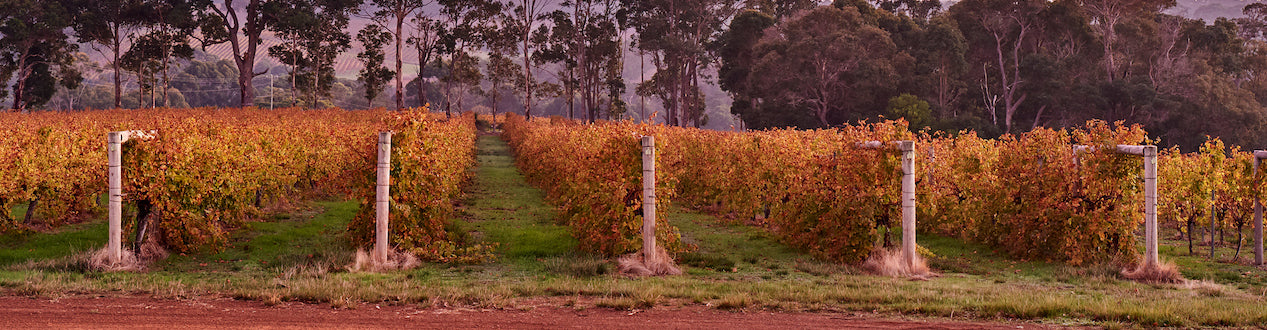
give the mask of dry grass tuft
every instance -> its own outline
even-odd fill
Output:
[[[139,259],[142,263],[147,264],[156,261],[165,259],[170,255],[156,240],[151,238],[144,241],[139,248]]]
[[[109,254],[105,247],[94,252],[90,257],[88,263],[89,268],[95,270],[108,272],[125,271],[136,271],[144,269],[144,263],[134,253],[126,249],[122,249],[120,261],[114,262],[110,261]]]
[[[931,277],[935,277],[939,274],[932,273],[923,257],[918,254],[914,254],[914,259],[909,264],[903,260],[900,249],[876,249],[871,255],[863,264],[863,268],[875,274],[894,277],[908,277],[914,280],[926,280]]]
[[[355,254],[355,260],[352,265],[348,266],[348,270],[352,272],[377,272],[412,269],[422,264],[417,257],[412,254],[389,250],[385,262],[380,262],[362,249],[358,249]]]
[[[1193,280],[1185,280],[1176,286],[1182,289],[1191,290],[1195,294],[1210,297],[1222,297],[1230,294],[1232,291],[1222,285],[1209,281]]]
[[[679,275],[683,273],[675,264],[672,258],[665,249],[657,246],[657,262],[647,263],[641,252],[637,252],[620,257],[617,261],[619,273],[629,276],[648,276]]]
[[[1163,262],[1159,264],[1153,264],[1145,263],[1133,270],[1124,270],[1121,272],[1122,276],[1130,280],[1144,283],[1157,284],[1176,284],[1183,283],[1185,280],[1178,270],[1176,264],[1169,262]]]

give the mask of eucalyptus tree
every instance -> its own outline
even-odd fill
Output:
[[[417,102],[419,106],[426,106],[430,103],[427,94],[430,85],[429,80],[424,79],[424,73],[428,65],[432,63],[434,58],[444,51],[445,45],[442,41],[443,26],[439,20],[432,17],[425,11],[419,11],[412,20],[414,30],[406,42],[415,48],[419,64],[417,79],[418,83]]]
[[[139,88],[137,97],[142,97],[148,90],[150,97],[149,107],[155,107],[161,105],[165,107],[169,105],[169,96],[167,91],[170,81],[168,72],[170,60],[174,58],[189,59],[193,57],[194,50],[187,42],[182,35],[159,29],[155,29],[148,33],[137,38],[127,52],[122,55],[118,61],[120,67],[137,75]],[[144,105],[143,99],[138,99],[138,107]],[[162,90],[160,103],[158,90]]]
[[[67,1],[47,0],[0,0],[0,68],[0,82],[14,81],[12,109],[23,113],[46,103],[56,91],[58,84],[70,89],[77,88],[82,79],[74,64],[77,45],[69,41],[66,31],[72,24],[73,12],[69,10]]]
[[[471,51],[485,46],[489,38],[495,35],[497,28],[494,20],[504,7],[503,3],[487,0],[437,0],[440,7],[438,26],[440,31],[441,57],[447,57],[448,74],[440,79],[444,82],[445,110],[446,114],[451,115],[453,105],[456,101],[461,109],[461,103],[470,86],[477,84],[482,80],[482,73],[478,66],[479,62],[471,53]]]
[[[523,84],[520,66],[511,59],[503,54],[494,52],[490,55],[486,64],[486,68],[484,77],[489,83],[489,88],[483,92],[489,97],[491,112],[494,117],[497,115],[499,104],[503,97],[503,90],[508,89],[512,90]]]
[[[533,41],[533,35],[542,31],[545,27],[537,23],[542,19],[545,9],[552,4],[554,0],[511,0],[506,7],[508,14],[503,16],[506,23],[505,29],[509,30],[509,34],[517,39],[520,46],[519,52],[522,56],[522,69],[523,75],[522,82],[525,112],[526,117],[531,118],[534,95],[534,90],[538,84],[537,80],[533,77],[534,63],[531,56],[544,45]],[[564,5],[570,3],[565,0]]]
[[[750,98],[763,98],[774,107],[784,107],[801,110],[813,117],[818,127],[832,127],[870,114],[876,109],[866,109],[859,106],[867,103],[867,98],[892,86],[901,73],[897,68],[901,63],[913,61],[909,56],[899,52],[888,32],[868,23],[854,7],[822,6],[785,23],[780,28],[765,35],[752,47],[754,60],[744,84]]]
[[[368,107],[373,107],[373,101],[381,92],[384,85],[397,74],[382,65],[385,61],[383,48],[394,36],[384,28],[375,24],[371,24],[359,31],[356,38],[363,45],[363,51],[356,56],[364,65],[358,76],[358,80],[364,85],[364,94],[367,100]]]
[[[107,61],[113,71],[114,107],[118,108],[122,106],[121,56],[127,51],[125,45],[129,42],[128,38],[138,30],[152,23],[156,11],[146,4],[144,0],[86,0],[76,4],[82,10],[74,20],[74,28],[80,42],[90,43],[94,47],[99,46],[107,48],[111,56]]]
[[[151,31],[141,38],[144,42],[138,41],[132,48],[143,45],[152,49],[145,51],[157,57],[162,87],[162,103],[165,107],[170,105],[169,91],[171,84],[171,72],[172,60],[177,58],[187,60],[193,57],[193,50],[190,40],[196,34],[202,15],[195,10],[211,2],[207,0],[147,0],[146,6],[152,11],[153,15],[147,27]]]
[[[283,42],[268,48],[269,54],[291,67],[290,77],[293,105],[297,105],[299,98],[297,94],[302,91],[310,107],[317,107],[322,97],[329,97],[335,79],[334,70],[335,58],[351,47],[351,35],[344,31],[348,25],[350,16],[358,11],[361,0],[281,0],[272,2],[266,12],[274,23],[273,29]]]
[[[1129,61],[1129,59],[1123,59],[1124,54],[1119,54],[1119,50],[1115,48],[1119,43],[1118,25],[1130,19],[1155,15],[1164,9],[1174,5],[1174,0],[1081,0],[1081,6],[1094,20],[1093,28],[1100,34],[1103,50],[1103,63],[1107,79],[1112,80],[1122,78],[1125,73],[1119,68],[1121,59]]]
[[[650,53],[657,70],[650,80],[640,84],[637,89],[641,95],[653,95],[661,99],[667,112],[666,124],[680,126],[698,126],[702,124],[705,106],[700,88],[706,69],[714,63],[707,47],[724,31],[725,25],[736,12],[742,3],[736,0],[702,0],[692,1],[670,0],[621,0],[629,16],[629,23],[638,33],[636,40],[637,47]]]
[[[255,90],[252,82],[255,77],[266,73],[254,71],[263,32],[269,28],[270,23],[264,14],[264,7],[269,0],[246,0],[240,11],[234,0],[221,0],[219,4],[210,4],[197,9],[204,14],[200,23],[204,46],[228,42],[230,46],[233,59],[238,71],[237,80],[240,98],[238,104],[242,107],[254,105]]]
[[[396,90],[395,97],[396,109],[404,108],[404,94],[402,49],[406,40],[405,22],[411,19],[425,7],[432,4],[434,0],[370,0],[379,10],[373,13],[372,18],[380,25],[393,27],[388,32],[392,34],[394,48],[395,80]]]
[[[1007,133],[1012,133],[1017,113],[1029,98],[1029,94],[1026,90],[1025,69],[1021,61],[1033,51],[1038,29],[1042,23],[1040,14],[1049,3],[1041,0],[965,0],[951,7],[951,13],[973,48],[974,58],[983,60],[982,73],[981,87],[984,106],[994,124]]]

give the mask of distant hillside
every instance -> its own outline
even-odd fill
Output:
[[[1223,17],[1236,18],[1243,17],[1242,8],[1246,5],[1257,2],[1262,2],[1262,0],[1178,0],[1176,6],[1166,11],[1166,13],[1192,18],[1202,19],[1208,23],[1215,21],[1219,17]]]

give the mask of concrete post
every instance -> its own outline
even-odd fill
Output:
[[[643,219],[642,230],[644,263],[651,264],[657,261],[655,229],[656,218],[655,179],[655,144],[653,136],[643,136],[641,140],[642,144],[643,178]]]
[[[1216,194],[1212,188],[1210,196],[1211,200],[1209,209],[1210,213],[1210,226],[1209,235],[1211,240],[1210,245],[1210,259],[1214,260],[1215,256],[1216,240],[1216,200],[1215,202]]]
[[[122,194],[121,169],[121,145],[126,139],[126,132],[109,132],[107,138],[108,178],[108,232],[107,257],[111,263],[119,263],[122,258],[121,242]]]
[[[1254,218],[1255,256],[1255,265],[1262,265],[1264,260],[1263,223],[1263,204],[1261,199],[1256,198],[1254,205]],[[1262,159],[1267,158],[1267,150],[1256,150],[1253,154],[1254,158],[1253,167],[1256,186],[1262,179],[1258,173],[1261,165]]]
[[[1146,265],[1159,266],[1158,247],[1158,236],[1156,203],[1157,195],[1157,151],[1156,146],[1144,146],[1142,153],[1144,162],[1145,200],[1145,207]]]
[[[389,204],[391,141],[392,132],[379,132],[376,195],[376,226],[373,259],[380,263],[386,263],[388,254],[389,243],[388,239],[389,225]]]
[[[902,207],[902,227],[903,231],[902,244],[902,256],[908,267],[915,267],[916,247],[916,201],[915,190],[916,186],[915,177],[915,141],[896,141],[901,153],[902,181],[901,203]]]

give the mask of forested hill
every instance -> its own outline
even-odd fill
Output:
[[[1143,125],[1160,144],[1195,148],[1210,136],[1255,149],[1267,134],[1267,34],[1267,5],[1251,1],[1101,0],[964,0],[948,3],[931,0],[432,0],[0,0],[0,80],[8,83],[0,99],[15,110],[206,106],[405,107],[428,103],[442,111],[520,112],[534,116],[566,116],[585,119],[649,119],[673,125],[745,129],[780,127],[821,128],[884,118],[905,118],[913,128],[947,132],[971,130],[988,137],[1046,127],[1073,127],[1094,119]],[[1214,15],[1240,16],[1233,19],[1212,19]]]

